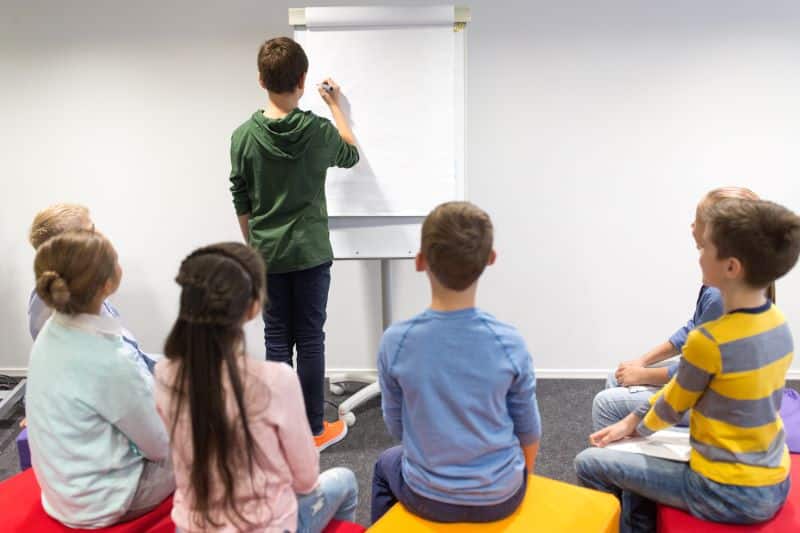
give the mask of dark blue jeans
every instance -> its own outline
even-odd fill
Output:
[[[517,509],[524,498],[527,484],[527,472],[523,477],[523,483],[516,493],[503,502],[493,505],[481,506],[452,504],[429,499],[414,493],[404,481],[401,469],[401,463],[403,451],[402,446],[395,446],[383,452],[379,457],[374,468],[371,505],[371,519],[373,524],[385,514],[398,501],[402,503],[408,511],[426,520],[445,523],[464,522],[483,523],[501,520],[511,515]]]
[[[297,353],[297,370],[304,397],[307,417],[313,433],[318,436],[323,430],[324,408],[325,336],[323,328],[326,320],[326,310],[331,277],[331,261],[310,269],[287,273],[269,274],[267,282],[268,300],[264,312],[266,355],[268,360],[286,363],[293,367],[293,353],[296,346]]]

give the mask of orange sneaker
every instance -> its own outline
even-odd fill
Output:
[[[334,422],[330,422],[324,421],[324,426],[323,431],[319,436],[314,436],[315,443],[318,451],[320,452],[344,439],[347,433],[348,427],[344,420],[341,419]]]

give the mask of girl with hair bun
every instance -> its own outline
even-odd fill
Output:
[[[42,505],[49,515],[72,528],[99,528],[135,518],[153,509],[175,489],[169,454],[167,434],[155,410],[153,393],[137,369],[133,347],[123,339],[122,328],[115,318],[101,314],[104,300],[118,289],[122,274],[114,248],[103,235],[87,231],[69,231],[50,238],[39,246],[34,263],[37,295],[55,311],[39,333],[32,349],[27,378],[26,403],[32,462],[42,490]]]

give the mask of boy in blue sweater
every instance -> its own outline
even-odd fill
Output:
[[[416,259],[416,270],[428,273],[433,300],[427,310],[409,320],[392,325],[382,337],[378,365],[384,419],[392,436],[403,444],[386,450],[376,462],[373,479],[371,516],[374,523],[399,500],[409,511],[429,520],[441,522],[492,522],[513,514],[525,495],[527,473],[533,473],[541,432],[532,359],[518,330],[475,307],[477,281],[486,266],[494,263],[493,230],[489,215],[468,202],[449,202],[434,209],[423,223],[421,249]]]

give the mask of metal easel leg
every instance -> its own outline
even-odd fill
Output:
[[[364,387],[340,404],[339,409],[339,417],[344,419],[348,426],[352,426],[355,422],[355,416],[352,411],[353,409],[379,395],[380,395],[380,387],[378,382],[370,379],[370,384]],[[391,264],[389,259],[380,259],[380,265],[381,285],[382,325],[384,331],[392,323],[391,312],[392,307],[391,282]],[[340,387],[339,383],[346,381],[347,375],[345,374],[331,379],[331,388],[333,391],[334,386]],[[354,381],[366,382],[363,378]]]

